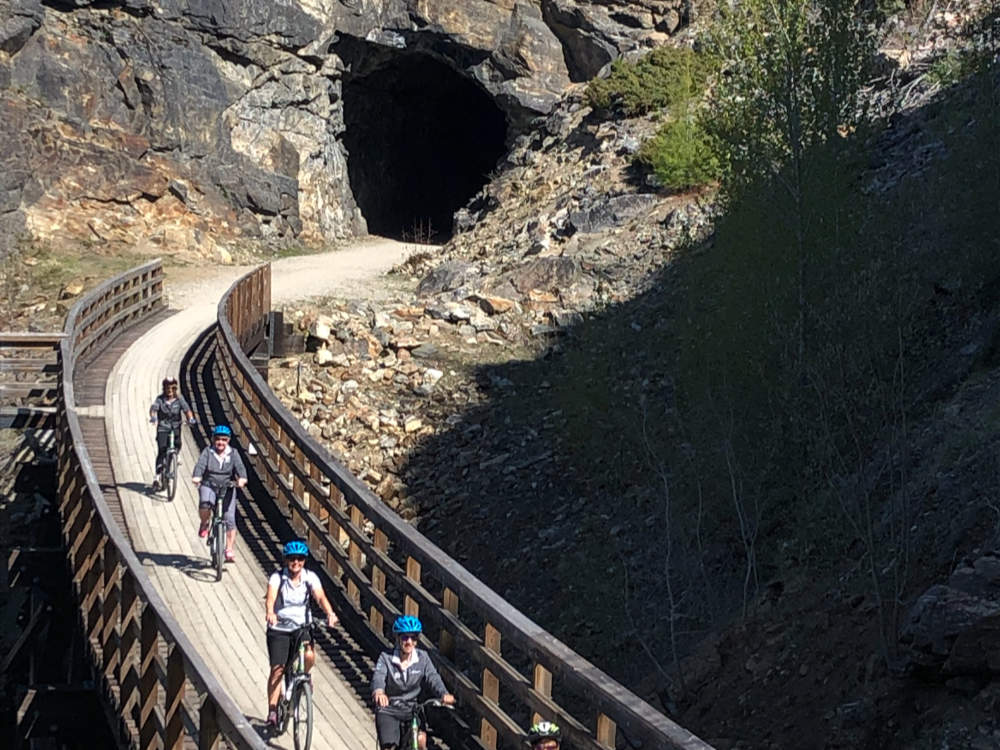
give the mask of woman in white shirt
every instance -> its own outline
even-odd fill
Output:
[[[331,628],[337,624],[338,619],[324,591],[319,577],[313,572],[305,569],[305,560],[308,553],[308,546],[302,541],[294,540],[285,544],[283,550],[285,567],[269,576],[266,597],[267,646],[269,655],[270,671],[267,684],[268,704],[268,725],[277,726],[277,706],[280,697],[283,673],[290,656],[297,652],[300,637],[306,641],[305,667],[308,673],[316,660],[307,625],[311,619],[308,600],[310,594],[327,615],[327,623]]]

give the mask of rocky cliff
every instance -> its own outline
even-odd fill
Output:
[[[243,237],[315,245],[369,230],[393,233],[418,222],[448,232],[452,213],[477,190],[515,135],[535,116],[547,113],[570,81],[587,79],[620,52],[658,42],[681,27],[692,12],[686,0],[123,0],[0,0],[0,253],[22,236],[42,241],[83,240],[153,246],[155,252],[209,251]]]

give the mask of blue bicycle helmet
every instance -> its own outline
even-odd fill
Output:
[[[216,425],[213,431],[213,437],[222,435],[220,436],[231,437],[232,432],[230,428],[225,425]]]
[[[286,543],[283,548],[283,556],[286,557],[296,555],[308,556],[309,552],[308,547],[303,541],[298,540],[294,540]]]
[[[392,627],[393,634],[401,634],[422,633],[422,625],[419,619],[413,616],[405,615],[396,619]]]

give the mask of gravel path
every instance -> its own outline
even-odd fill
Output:
[[[319,295],[381,298],[391,290],[391,284],[382,276],[416,249],[414,245],[373,237],[357,241],[336,250],[323,253],[282,258],[272,262],[272,304],[284,303]],[[166,284],[169,307],[186,310],[201,304],[210,304],[213,308],[232,283],[255,266],[184,267],[168,271]]]

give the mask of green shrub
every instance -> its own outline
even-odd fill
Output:
[[[712,182],[720,176],[720,164],[707,135],[696,120],[687,115],[669,121],[651,138],[643,144],[637,155],[637,160],[651,168],[664,186],[671,189],[682,190]]]
[[[588,85],[586,94],[588,102],[595,110],[606,114],[618,113],[631,117],[640,115],[675,104],[703,91],[711,68],[709,60],[687,48],[659,47],[634,64],[618,60],[613,62],[609,78],[592,80]]]

